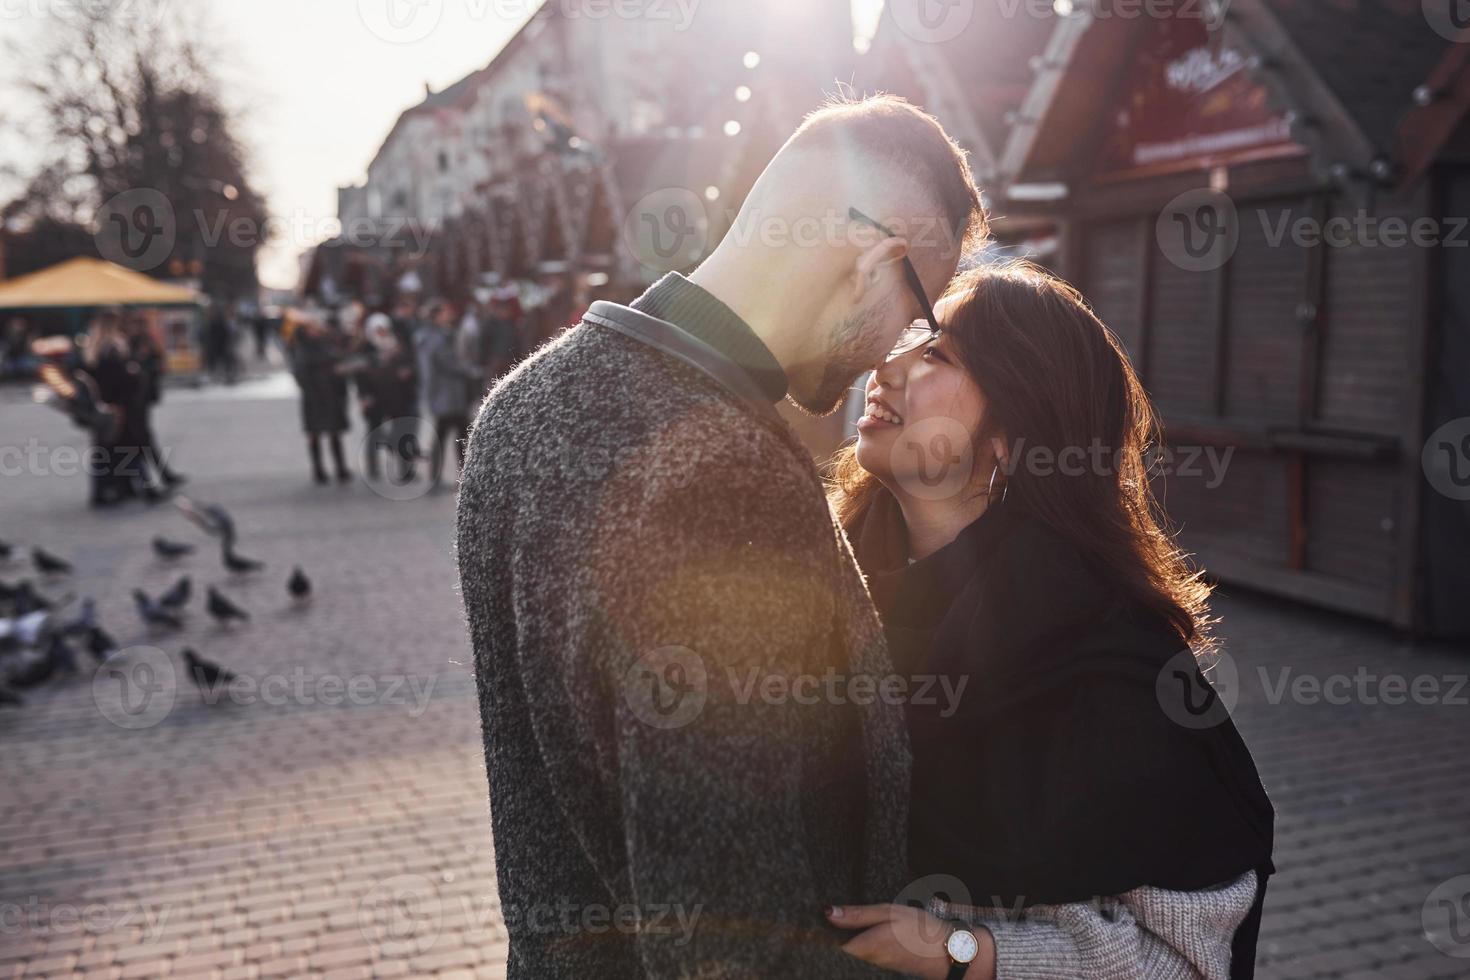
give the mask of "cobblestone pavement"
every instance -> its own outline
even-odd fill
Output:
[[[269,562],[264,573],[241,578],[225,573],[202,537],[168,504],[102,516],[84,508],[85,487],[55,448],[82,444],[60,415],[21,403],[22,393],[0,391],[0,446],[35,450],[24,474],[0,479],[0,539],[44,545],[76,562],[76,576],[47,587],[97,596],[102,620],[122,643],[177,653],[186,644],[257,684],[214,706],[186,683],[170,686],[171,659],[142,650],[130,674],[80,677],[34,693],[24,707],[0,714],[0,977],[502,976],[506,942],[497,911],[483,759],[451,551],[452,493],[386,500],[359,483],[322,489],[311,485],[288,383],[268,378],[230,391],[170,392],[156,426],[198,499],[224,504],[242,526],[241,552]],[[1218,604],[1242,692],[1237,713],[1279,809],[1277,864],[1263,929],[1260,977],[1470,977],[1470,936],[1470,854],[1470,692],[1456,682],[1470,670],[1467,650],[1411,647],[1386,630],[1272,601],[1231,595]],[[196,600],[179,635],[152,635],[140,627],[129,594],[134,585],[156,594],[183,572],[193,575]],[[226,631],[208,621],[196,597],[215,583],[251,612],[251,621]],[[147,544],[155,534],[201,543],[200,552],[172,566],[155,559]],[[310,606],[293,608],[283,584],[296,562],[318,583]],[[1433,678],[1439,693],[1396,705],[1392,678]],[[144,685],[173,706],[165,712],[136,696]],[[32,573],[15,558],[0,573],[7,582]],[[1326,683],[1315,704],[1310,685]]]

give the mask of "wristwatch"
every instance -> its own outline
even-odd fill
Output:
[[[945,948],[951,962],[951,967],[946,980],[962,980],[966,973],[970,964],[978,954],[979,943],[973,931],[963,921],[953,920],[953,928],[945,942]]]

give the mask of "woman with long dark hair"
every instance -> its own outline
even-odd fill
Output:
[[[972,270],[957,279],[938,308],[940,337],[903,342],[869,380],[858,438],[834,464],[832,502],[868,581],[900,676],[935,678],[905,704],[914,757],[910,826],[910,869],[926,909],[895,905],[829,909],[834,924],[858,930],[845,949],[889,970],[939,978],[1250,977],[1270,859],[1273,813],[1248,750],[1203,674],[1217,650],[1208,609],[1209,587],[1174,544],[1151,494],[1148,458],[1160,435],[1150,404],[1119,344],[1074,289],[1029,263]]]

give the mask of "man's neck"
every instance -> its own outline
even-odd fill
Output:
[[[772,354],[789,377],[799,357],[798,340],[791,325],[811,322],[798,297],[780,285],[774,277],[756,276],[753,282],[749,271],[737,270],[727,263],[718,250],[688,275],[688,279],[724,303],[744,321]]]

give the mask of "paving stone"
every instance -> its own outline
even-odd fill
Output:
[[[91,512],[80,479],[30,474],[5,478],[5,537],[43,543],[78,566],[62,590],[95,597],[102,620],[124,646],[153,646],[173,656],[186,644],[256,681],[271,679],[284,698],[208,706],[185,681],[161,721],[145,728],[122,728],[107,719],[89,676],[40,689],[22,709],[0,713],[0,876],[8,894],[43,895],[51,907],[96,905],[110,912],[103,929],[67,936],[29,934],[0,936],[0,978],[31,975],[293,977],[338,971],[351,976],[503,975],[506,948],[497,895],[478,714],[452,554],[453,493],[388,501],[360,482],[320,489],[310,483],[294,400],[254,396],[245,384],[237,391],[167,392],[154,426],[190,478],[189,495],[227,507],[240,525],[240,550],[269,563],[257,576],[228,577],[210,544],[170,506]],[[1335,976],[1464,977],[1466,964],[1436,950],[1420,932],[1424,903],[1436,885],[1470,870],[1464,815],[1470,812],[1470,709],[1450,704],[1318,703],[1269,696],[1262,679],[1403,675],[1453,678],[1470,672],[1465,649],[1409,643],[1382,627],[1273,600],[1232,593],[1218,598],[1222,637],[1241,674],[1238,719],[1278,810],[1276,874],[1270,885],[1257,976],[1265,980]],[[182,574],[220,585],[253,615],[248,624],[217,631],[196,606],[177,636],[152,636],[139,626],[128,591],[135,586],[156,594]],[[406,952],[382,942],[372,903],[403,874],[426,877],[443,902],[435,945]],[[0,388],[0,445],[82,446],[81,437],[61,416],[26,402],[29,393]],[[366,678],[378,695],[339,705],[322,704],[316,682],[322,678]],[[201,544],[195,555],[171,566],[155,561],[146,543],[159,534]],[[285,596],[284,577],[299,562],[318,585],[310,606],[296,610]],[[432,692],[415,704],[407,679]]]

